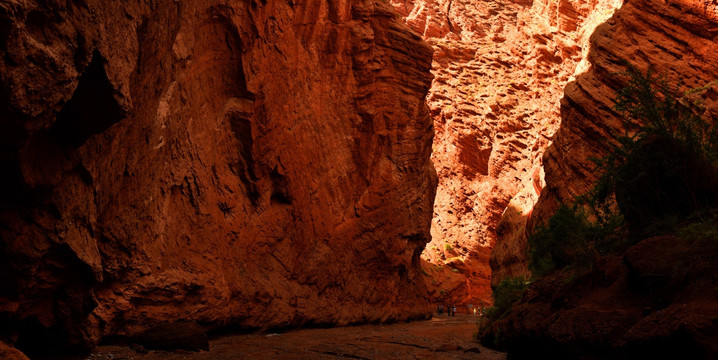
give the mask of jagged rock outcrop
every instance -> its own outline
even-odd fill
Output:
[[[140,1],[108,2],[96,0],[50,1],[9,0],[0,5],[0,211],[0,333],[22,350],[88,348],[107,335],[131,336],[153,325],[177,321],[195,321],[207,329],[230,325],[248,329],[390,320],[425,316],[428,312],[418,258],[429,236],[436,177],[430,161],[432,122],[423,99],[430,84],[431,49],[397,19],[389,4],[379,1]]]
[[[560,122],[559,103],[565,85],[575,73],[586,69],[581,63],[588,50],[587,41],[595,26],[608,18],[621,1],[605,0],[588,2],[547,0],[525,1],[411,0],[407,1],[392,0],[393,4],[412,28],[434,46],[433,72],[435,76],[427,101],[436,127],[432,159],[440,176],[432,228],[432,240],[424,254],[425,261],[448,268],[441,277],[431,276],[428,281],[436,299],[459,303],[487,304],[491,301],[490,284],[510,276],[526,275],[524,223],[543,186],[542,156]]]
[[[718,268],[713,260],[718,254],[714,235],[697,233],[698,235],[666,236],[642,240],[624,253],[601,258],[588,274],[573,275],[567,272],[550,276],[533,285],[521,301],[513,306],[509,316],[494,323],[485,340],[513,350],[515,358],[534,358],[543,352],[555,358],[595,357],[600,358],[715,358],[718,353],[718,326],[714,320],[718,315]],[[633,0],[628,2],[605,23],[597,28],[591,39],[590,70],[568,85],[561,106],[562,123],[544,157],[546,185],[534,209],[529,228],[548,218],[561,203],[567,204],[591,189],[597,176],[592,158],[606,153],[615,136],[623,134],[622,122],[614,109],[615,92],[625,85],[617,73],[626,70],[626,61],[644,72],[649,66],[681,91],[703,86],[718,79],[718,6],[714,2],[643,0]],[[705,119],[718,122],[718,85],[705,90]]]
[[[0,358],[8,360],[28,360],[27,356],[26,356],[21,352],[2,341],[0,341]]]
[[[658,1],[643,0],[628,3],[613,17],[596,29],[591,41],[591,51],[588,58],[592,68],[567,86],[561,108],[562,123],[553,140],[553,145],[547,149],[544,159],[547,185],[534,212],[540,218],[546,218],[556,207],[557,203],[571,203],[575,197],[587,193],[597,178],[591,158],[606,153],[613,139],[624,132],[620,116],[614,110],[616,91],[624,85],[616,74],[626,70],[626,63],[632,64],[642,71],[651,67],[671,84],[681,84],[678,90],[684,91],[705,85],[718,78],[718,49],[716,24],[718,20],[717,5],[704,2],[681,0],[671,5]],[[706,117],[715,119],[718,115],[718,95],[713,88],[705,95]]]

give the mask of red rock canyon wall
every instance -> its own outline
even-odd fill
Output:
[[[617,90],[623,86],[616,73],[625,70],[625,62],[631,63],[644,72],[650,65],[657,74],[665,75],[669,84],[680,84],[680,92],[703,86],[718,78],[718,5],[713,1],[680,0],[674,1],[652,0],[637,0],[626,4],[617,15],[598,28],[591,39],[591,51],[588,58],[592,68],[566,87],[565,96],[561,103],[562,124],[544,158],[547,186],[536,207],[537,217],[546,218],[555,210],[558,203],[571,203],[574,197],[585,193],[592,187],[596,177],[590,158],[607,152],[610,142],[606,140],[623,133],[619,114],[614,111],[614,100]],[[705,94],[706,119],[718,119],[718,92],[713,88]]]
[[[534,1],[392,0],[393,4],[412,28],[423,36],[434,48],[433,72],[435,76],[427,101],[436,127],[432,159],[440,177],[432,225],[432,240],[423,255],[429,275],[429,285],[435,299],[461,303],[483,304],[491,302],[490,284],[508,276],[526,275],[525,244],[525,222],[544,184],[541,158],[560,122],[559,103],[565,85],[575,74],[585,70],[584,58],[588,51],[588,39],[595,26],[608,19],[621,0],[576,1],[538,0]]]
[[[424,98],[430,84],[431,48],[401,23],[387,3],[367,0],[289,1],[141,1],[107,2],[96,0],[48,1],[12,0],[0,3],[0,162],[3,174],[0,192],[0,334],[22,349],[63,347],[86,348],[108,335],[131,335],[151,325],[179,319],[197,321],[208,329],[231,324],[247,329],[318,324],[337,324],[426,316],[426,293],[418,258],[428,239],[437,176],[429,159],[433,130]]]
[[[558,272],[536,282],[512,308],[509,315],[493,323],[490,333],[495,344],[513,350],[515,358],[535,358],[543,353],[568,358],[583,357],[594,353],[599,358],[715,358],[718,353],[718,324],[710,319],[718,318],[718,268],[715,261],[718,247],[709,233],[679,234],[643,239],[623,253],[602,256],[588,272]],[[589,158],[605,154],[617,134],[623,134],[622,121],[614,109],[616,92],[625,86],[625,80],[616,73],[626,70],[625,63],[632,63],[642,72],[651,67],[679,92],[705,86],[718,79],[718,3],[714,1],[674,0],[629,0],[607,21],[596,29],[590,40],[590,69],[567,85],[561,105],[561,125],[544,156],[546,186],[534,208],[532,223],[549,218],[560,203],[569,203],[592,188],[596,179],[595,166]],[[718,122],[718,85],[712,84],[703,94],[705,108],[704,119]]]

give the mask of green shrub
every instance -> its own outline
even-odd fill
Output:
[[[630,65],[628,70],[619,74],[627,80],[627,85],[617,93],[615,109],[625,115],[624,125],[625,133],[619,136],[607,155],[601,159],[594,159],[601,175],[592,194],[593,201],[598,204],[615,195],[615,200],[632,234],[646,236],[666,232],[666,225],[687,218],[693,213],[714,207],[718,204],[718,172],[715,165],[718,158],[718,120],[707,121],[701,117],[704,111],[699,95],[717,82],[687,92],[679,96],[676,86],[669,85],[664,77],[655,76],[650,69],[644,74]]]
[[[493,306],[483,310],[483,316],[478,319],[477,324],[477,331],[475,338],[486,346],[496,347],[498,338],[500,338],[500,329],[492,329],[492,323],[508,315],[513,304],[520,300],[525,292],[529,287],[530,283],[526,278],[522,277],[504,278],[496,287],[492,287],[494,302]]]
[[[595,186],[587,195],[577,198],[575,204],[561,206],[545,225],[539,227],[528,238],[529,268],[538,277],[557,269],[580,266],[590,267],[598,255],[623,250],[647,236],[674,233],[692,217],[710,210],[718,205],[718,120],[707,121],[700,116],[704,112],[698,95],[717,82],[687,92],[679,97],[676,88],[668,84],[664,77],[656,77],[650,69],[644,73],[629,65],[628,71],[618,74],[626,79],[627,85],[616,94],[616,110],[625,115],[623,126],[626,131],[610,148],[607,155],[595,161],[600,176]]]
[[[622,251],[649,236],[672,234],[681,239],[709,245],[706,249],[718,249],[718,118],[706,119],[702,117],[705,112],[699,96],[718,81],[678,95],[677,86],[669,85],[664,77],[655,76],[651,70],[641,72],[629,65],[628,70],[619,74],[627,80],[627,85],[617,93],[615,109],[625,116],[623,127],[625,131],[610,148],[606,156],[594,160],[600,177],[593,189],[586,195],[576,198],[574,204],[561,206],[546,224],[539,225],[528,239],[529,268],[535,277],[545,276],[553,271],[571,268],[590,269],[599,255]],[[528,286],[528,282],[522,278],[505,279],[494,290],[494,306],[485,310],[486,317],[479,322],[478,336],[484,344],[495,344],[502,334],[491,326],[493,321],[500,319],[508,314],[512,305],[518,301]],[[712,272],[714,258],[712,250],[705,255],[704,264],[698,271]],[[580,272],[574,272],[564,277],[564,285],[579,281]]]
[[[445,250],[450,252],[451,250],[452,252],[452,246],[450,244],[446,243],[445,246]]]
[[[512,278],[503,279],[493,290],[494,305],[484,310],[485,316],[491,321],[499,319],[505,315],[513,304],[521,298],[524,292],[528,289],[529,283],[525,277],[514,277]]]
[[[714,211],[707,213],[697,214],[686,223],[678,228],[676,235],[680,238],[691,241],[699,240],[702,241],[710,241],[718,243],[718,211]]]
[[[593,159],[600,177],[593,189],[586,195],[576,198],[572,205],[562,205],[546,224],[537,227],[528,239],[529,268],[537,278],[554,271],[569,268],[591,268],[597,256],[624,250],[649,236],[672,234],[686,240],[718,244],[718,118],[704,119],[705,110],[699,96],[718,81],[679,95],[677,88],[649,70],[644,73],[629,65],[628,70],[620,74],[628,84],[617,93],[615,109],[625,116],[623,127],[625,131],[609,149],[607,155],[599,159]],[[526,282],[514,279],[502,283],[494,290],[495,306],[487,310],[488,319],[480,328],[486,338],[492,319],[500,319],[521,296]],[[571,283],[579,278],[575,272],[564,280]]]
[[[586,215],[578,205],[568,206],[563,205],[558,209],[545,226],[539,226],[535,232],[529,236],[528,242],[529,250],[529,267],[533,274],[537,276],[545,275],[555,269],[561,269],[571,265],[588,263],[595,254],[590,244],[598,238],[600,229],[589,221]]]

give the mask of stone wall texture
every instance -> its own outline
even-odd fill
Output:
[[[542,157],[561,121],[559,110],[564,87],[573,77],[587,69],[588,40],[595,27],[610,17],[620,0],[567,1],[551,0],[520,1],[420,0],[391,0],[408,25],[432,44],[434,51],[432,71],[435,76],[427,100],[436,128],[432,158],[439,177],[432,227],[432,240],[423,255],[426,269],[442,267],[441,271],[430,272],[429,287],[433,300],[464,304],[489,304],[491,300],[491,285],[507,277],[528,275],[525,252],[525,225],[544,185]]]
[[[718,268],[715,261],[718,251],[714,235],[697,232],[691,236],[690,232],[641,240],[621,254],[615,253],[598,259],[590,271],[558,272],[535,283],[512,308],[509,315],[495,322],[487,332],[493,343],[508,350],[512,358],[531,359],[544,354],[559,358],[715,358],[718,353],[718,324],[710,319],[718,318]],[[674,0],[629,0],[590,37],[589,70],[567,85],[561,104],[561,124],[543,158],[546,184],[528,222],[529,228],[550,217],[561,203],[568,204],[592,188],[597,176],[592,158],[606,154],[611,143],[624,132],[620,115],[614,109],[616,92],[625,86],[625,78],[617,74],[626,70],[626,63],[632,64],[643,72],[650,68],[680,92],[701,87],[705,107],[704,120],[718,122],[718,11],[718,3],[712,1]]]
[[[77,0],[59,1],[8,0],[0,4],[0,279],[0,334],[22,350],[88,348],[107,336],[130,336],[161,322],[195,321],[207,329],[230,326],[246,329],[383,321],[422,317],[429,313],[419,256],[428,240],[437,177],[429,158],[434,126],[424,100],[431,81],[431,48],[401,22],[387,2],[366,0],[280,1],[276,0],[124,1]]]

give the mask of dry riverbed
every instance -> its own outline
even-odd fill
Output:
[[[210,351],[198,352],[177,352],[151,351],[143,353],[125,346],[101,346],[84,359],[91,360],[153,360],[166,359],[170,360],[189,359],[205,360],[254,359],[333,359],[338,358],[361,359],[475,359],[502,360],[506,359],[506,354],[482,347],[474,340],[477,316],[461,315],[451,318],[441,314],[430,320],[382,325],[368,325],[323,329],[305,329],[276,334],[227,335],[210,340]]]

